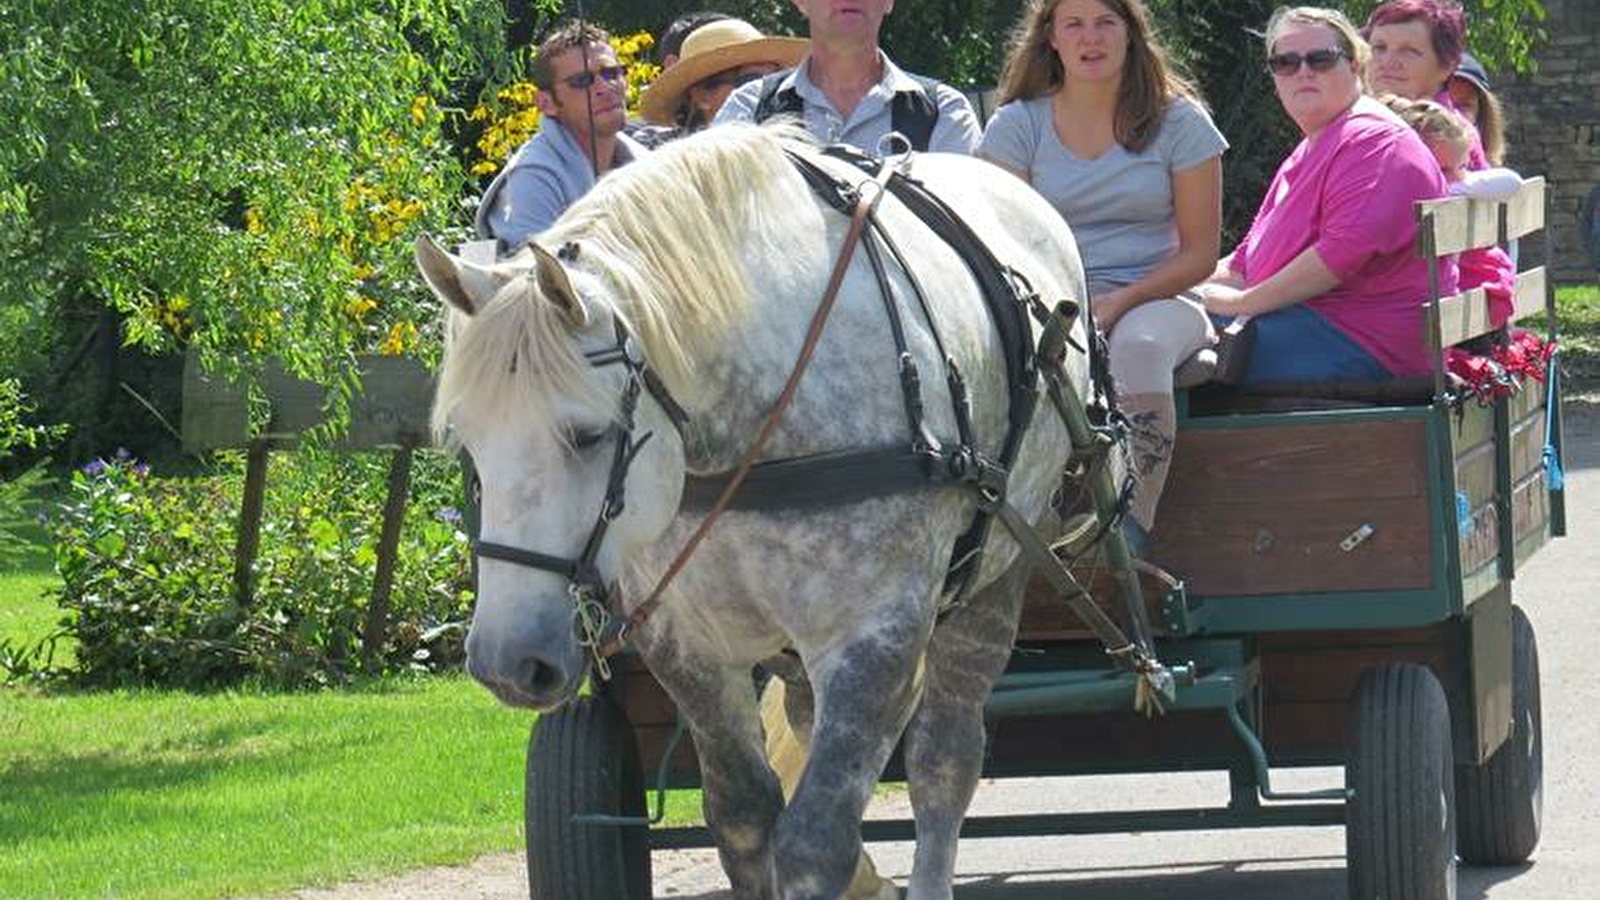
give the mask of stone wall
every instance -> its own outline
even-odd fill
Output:
[[[1554,273],[1561,283],[1592,282],[1596,276],[1596,264],[1589,258],[1578,230],[1578,218],[1586,196],[1600,184],[1600,0],[1543,0],[1549,16],[1543,24],[1550,38],[1534,52],[1539,70],[1527,75],[1496,75],[1493,80],[1496,94],[1507,108],[1507,165],[1526,176],[1544,175],[1551,186],[1550,222],[1555,248]]]

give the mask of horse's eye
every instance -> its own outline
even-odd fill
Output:
[[[597,429],[579,430],[574,434],[573,441],[574,448],[581,451],[591,449],[603,441],[608,434],[608,430]]]

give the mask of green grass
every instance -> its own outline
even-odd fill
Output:
[[[124,900],[190,900],[273,893],[435,864],[463,863],[485,853],[520,848],[524,757],[531,715],[500,706],[485,690],[463,677],[385,683],[347,691],[303,694],[37,691],[0,688],[0,898],[7,900],[71,900],[114,897]],[[58,581],[41,559],[0,576],[0,639],[32,643],[53,631],[60,612],[43,594]],[[697,817],[698,794],[675,791],[668,802],[669,822],[684,823]],[[70,647],[58,647],[56,664],[70,663]]]
[[[1556,291],[1559,340],[1563,373],[1568,380],[1563,389],[1570,395],[1600,391],[1600,286],[1589,285],[1560,288]]]
[[[10,900],[106,897],[198,900],[236,894],[279,892],[306,885],[430,864],[463,861],[484,852],[514,848],[520,839],[520,782],[529,715],[499,707],[485,691],[463,679],[437,679],[379,689],[309,695],[195,695],[125,692],[88,695],[0,692],[0,893]]]
[[[9,641],[18,648],[29,648],[56,631],[62,613],[47,594],[60,583],[47,556],[39,554],[27,558],[14,570],[0,574],[0,641]],[[71,642],[63,640],[56,643],[53,665],[69,667],[73,660]]]
[[[335,693],[296,695],[231,694],[200,696],[161,692],[119,692],[84,695],[0,691],[0,895],[9,900],[70,900],[114,897],[123,900],[189,900],[272,893],[434,864],[450,864],[521,846],[522,773],[530,715],[499,706],[482,688],[463,678],[436,678]],[[686,821],[697,802],[691,794],[673,794],[671,820]]]

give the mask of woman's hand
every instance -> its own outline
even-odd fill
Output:
[[[1242,307],[1246,298],[1246,292],[1243,288],[1217,282],[1204,282],[1193,289],[1201,298],[1207,311],[1221,315],[1235,316],[1246,312]]]
[[[1095,324],[1101,333],[1109,334],[1121,316],[1135,305],[1136,301],[1126,287],[1119,287],[1090,298]]]

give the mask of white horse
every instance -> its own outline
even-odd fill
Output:
[[[592,667],[573,608],[595,585],[615,586],[624,608],[640,602],[702,516],[679,507],[686,476],[728,473],[751,442],[792,369],[847,230],[847,218],[820,201],[785,153],[803,154],[843,179],[864,183],[866,176],[780,129],[730,126],[707,130],[610,175],[537,240],[540,244],[494,266],[474,265],[422,240],[417,261],[432,289],[453,308],[433,420],[471,453],[482,482],[480,574],[468,652],[470,673],[507,703],[547,710],[572,699]],[[731,511],[719,521],[632,642],[686,717],[701,761],[705,817],[737,896],[762,900],[832,900],[845,889],[861,849],[858,824],[881,771],[901,735],[918,838],[909,896],[915,900],[950,898],[958,832],[979,777],[984,743],[982,704],[1010,656],[1027,568],[1004,528],[992,527],[966,604],[939,615],[953,545],[975,516],[977,494],[961,487],[931,486],[817,508]],[[878,280],[858,251],[798,392],[763,455],[769,459],[909,444],[910,437],[894,343]],[[913,157],[910,173],[944,200],[1048,303],[1086,297],[1080,259],[1062,219],[1023,182],[979,160],[934,154]],[[969,384],[976,443],[996,455],[1008,422],[1005,356],[976,282],[962,258],[891,196],[876,216],[915,269],[944,347]],[[787,806],[764,753],[751,667],[790,649],[801,659],[815,698],[809,761]],[[1044,521],[1070,449],[1064,425],[1042,402],[1010,474],[1006,498],[1030,522]],[[958,431],[935,338],[904,274],[891,264],[888,279],[905,312],[906,344],[922,375],[928,431],[950,445]],[[647,383],[617,349],[628,334],[663,384]],[[1087,361],[1076,352],[1066,360],[1072,386],[1086,385]],[[689,413],[675,423],[673,398]]]

